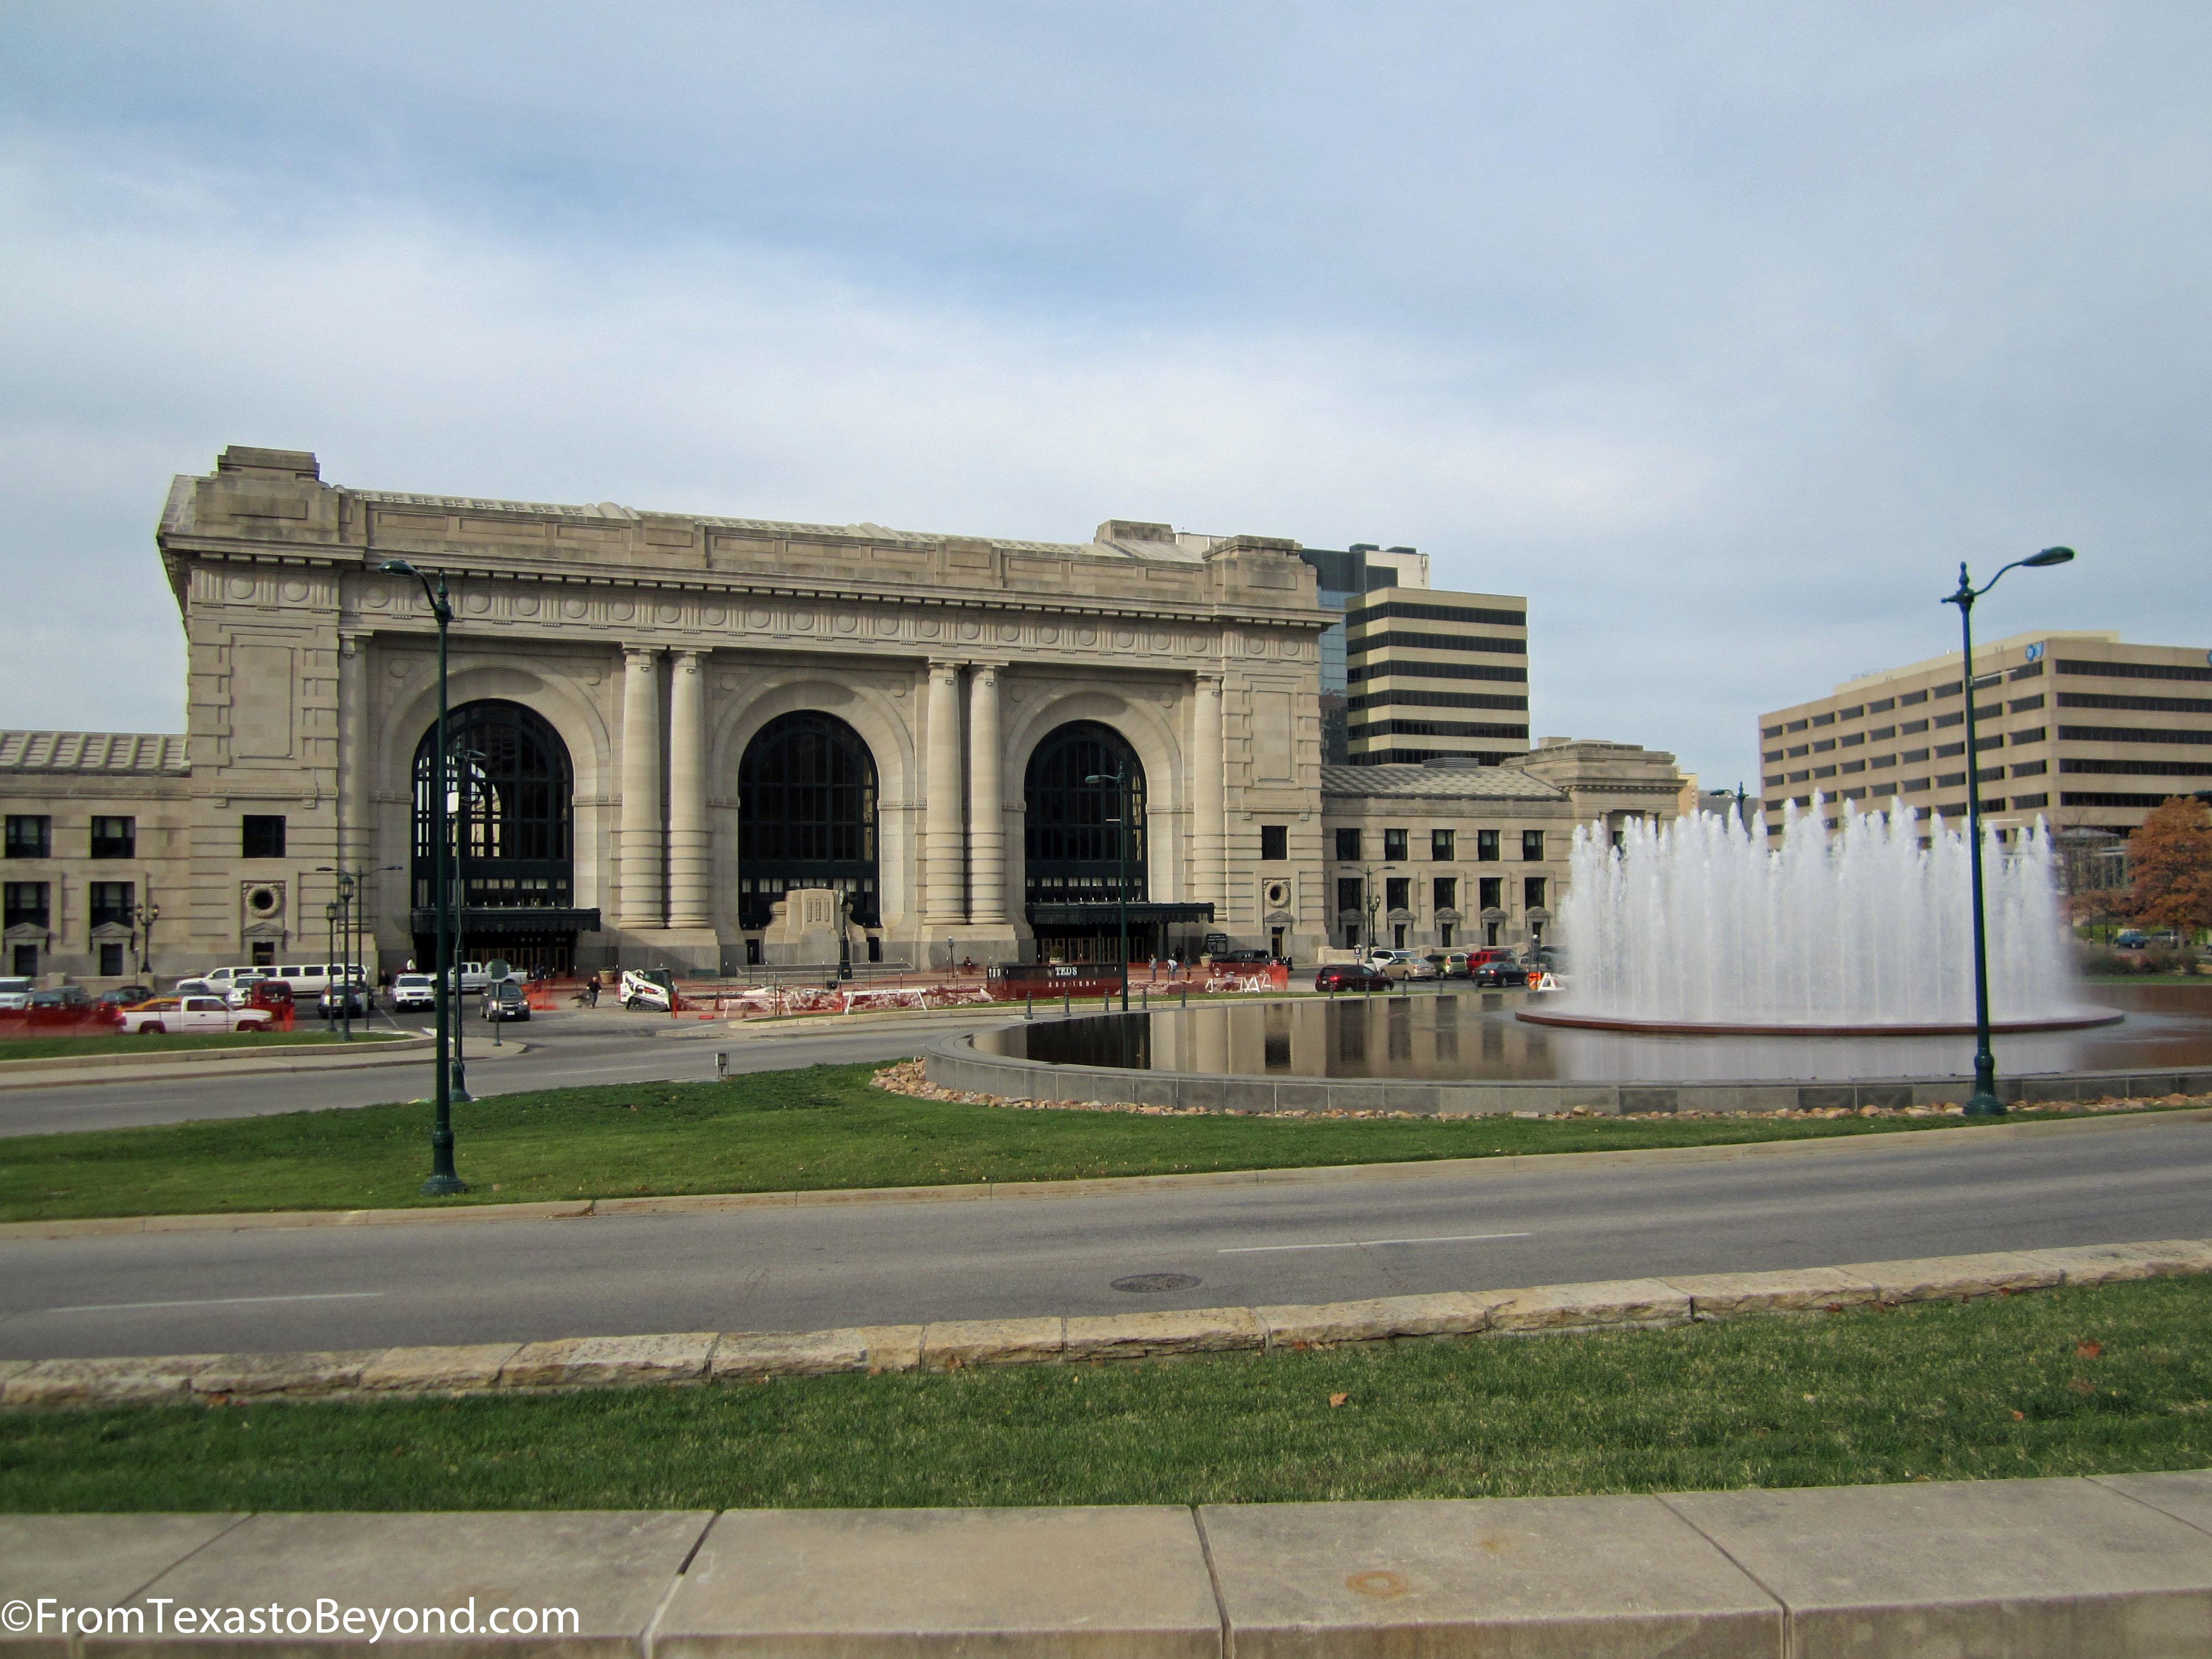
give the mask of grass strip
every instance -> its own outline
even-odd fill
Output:
[[[1819,1316],[1753,1319],[1640,1332],[1439,1340],[1122,1365],[1056,1364],[508,1398],[78,1409],[0,1416],[0,1510],[432,1510],[1000,1505],[1290,1501],[1589,1494],[2105,1474],[2212,1465],[2212,1279],[2179,1279]]]
[[[506,1094],[454,1108],[459,1167],[471,1192],[431,1200],[418,1192],[428,1167],[428,1108],[420,1103],[0,1139],[0,1220],[511,1203],[564,1199],[1030,1181],[1710,1145],[1975,1127],[1966,1119],[1565,1118],[1299,1119],[1028,1110],[915,1098],[868,1086],[874,1066],[854,1064],[747,1074],[725,1082],[628,1084]]]
[[[166,1033],[144,1036],[115,1033],[79,1036],[18,1037],[0,1039],[0,1061],[46,1059],[60,1056],[116,1054],[139,1055],[182,1050],[280,1048],[326,1044],[343,1041],[338,1035],[318,1029],[279,1032],[234,1032]],[[356,1030],[352,1041],[386,1042],[413,1033]]]

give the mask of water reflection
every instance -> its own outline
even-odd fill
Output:
[[[1838,1080],[1854,1078],[1972,1075],[1972,1036],[1877,1038],[1711,1037],[1623,1034],[1531,1026],[1512,1018],[1518,996],[1468,994],[1261,1003],[1024,1024],[975,1038],[983,1051],[1056,1063],[1224,1074],[1453,1080],[1570,1079],[1607,1082],[1755,1079]],[[2122,1024],[2088,1030],[2001,1036],[1996,1042],[2001,1075],[2212,1065],[2212,988],[2097,984],[2091,999],[2128,1013]]]

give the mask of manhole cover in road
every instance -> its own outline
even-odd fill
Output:
[[[1166,1292],[1196,1287],[1202,1282],[1199,1278],[1189,1274],[1170,1273],[1152,1273],[1126,1276],[1111,1281],[1111,1287],[1120,1291],[1142,1293]]]

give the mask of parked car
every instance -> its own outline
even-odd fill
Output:
[[[621,1000],[624,1006],[634,1011],[642,1010],[672,1011],[676,994],[672,974],[664,969],[623,969],[621,981]]]
[[[532,1016],[524,984],[514,978],[498,981],[489,988],[483,1000],[480,1013],[484,1019],[495,1021],[528,1020]]]
[[[26,1006],[31,1008],[86,1008],[93,1006],[94,1000],[89,993],[79,986],[71,985],[32,992]]]
[[[1237,949],[1218,954],[1212,959],[1217,965],[1263,965],[1272,963],[1275,959],[1268,951],[1261,949]]]
[[[1322,992],[1389,990],[1393,983],[1387,975],[1369,963],[1361,963],[1325,964],[1316,973],[1314,983],[1315,990]]]
[[[1388,957],[1376,964],[1387,977],[1397,981],[1438,978],[1438,969],[1426,957],[1409,950],[1394,950]]]
[[[155,988],[143,984],[131,984],[112,988],[101,994],[96,1000],[100,1005],[113,1008],[130,1007],[150,1000],[155,995]]]
[[[2142,930],[2128,929],[2120,932],[2113,940],[2114,949],[2148,949],[2150,942],[2148,936]]]
[[[293,989],[288,981],[278,979],[264,979],[240,982],[243,1002],[240,1006],[267,1010],[274,1012],[292,1006],[295,1000]]]
[[[1525,988],[1528,979],[1528,969],[1515,959],[1512,952],[1504,951],[1488,951],[1484,953],[1484,959],[1471,965],[1470,975],[1474,984],[1480,988]]]
[[[317,1013],[325,1018],[345,1017],[365,1018],[373,1009],[373,1000],[366,986],[358,982],[349,984],[332,981],[321,992],[317,1000]]]
[[[35,988],[33,980],[27,977],[0,977],[0,1010],[21,1010],[28,1006],[30,997]]]
[[[268,1010],[258,1008],[231,1009],[223,995],[208,994],[158,998],[142,1006],[123,1012],[119,1017],[122,1030],[128,1034],[148,1035],[177,1032],[270,1030],[273,1018]]]
[[[395,1012],[434,1012],[437,1002],[437,983],[434,975],[418,973],[402,973],[394,978],[392,988],[392,1006]]]
[[[1430,953],[1427,959],[1437,968],[1441,978],[1467,978],[1470,976],[1469,953],[1462,949]]]

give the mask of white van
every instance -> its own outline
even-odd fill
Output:
[[[319,996],[333,981],[342,983],[349,977],[357,983],[366,983],[366,975],[359,964],[315,963],[240,965],[216,969],[203,976],[226,992],[258,978],[286,982],[297,1002]]]

